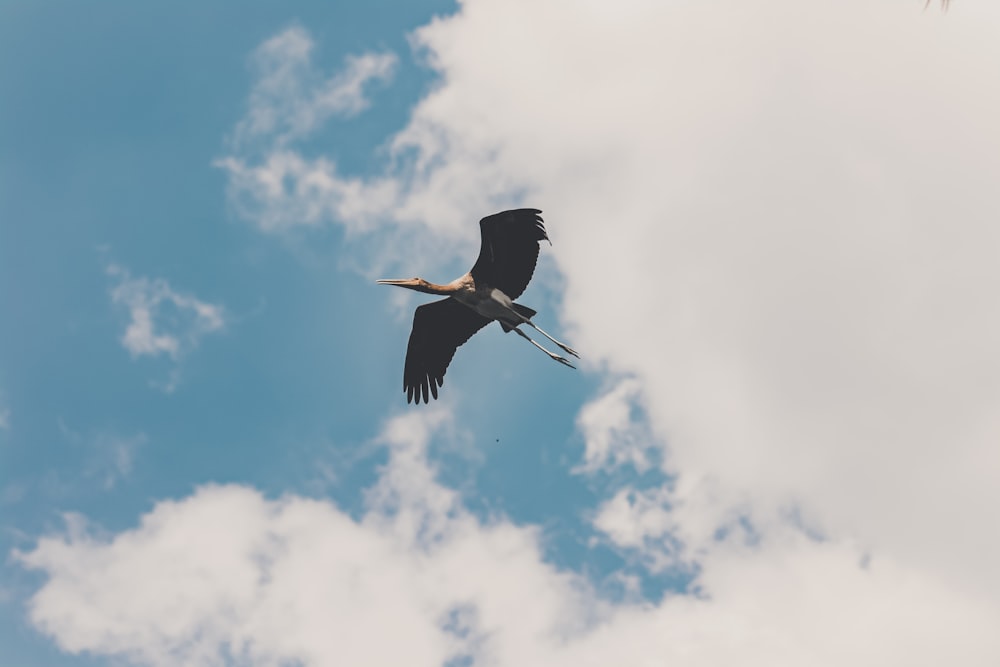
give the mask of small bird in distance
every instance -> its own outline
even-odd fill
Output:
[[[540,241],[549,239],[538,209],[516,209],[500,212],[480,220],[481,244],[479,256],[472,269],[460,278],[443,285],[431,283],[421,278],[377,280],[378,284],[394,285],[429,294],[441,295],[447,298],[416,307],[404,364],[403,387],[408,402],[429,403],[430,397],[436,399],[448,366],[459,346],[492,321],[497,320],[505,332],[513,331],[559,363],[575,368],[568,359],[545,348],[520,329],[522,325],[530,326],[570,356],[580,357],[576,351],[551,336],[532,322],[536,310],[514,302],[526,289],[536,266]]]

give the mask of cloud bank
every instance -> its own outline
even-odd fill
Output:
[[[374,178],[345,177],[282,147],[257,166],[293,184],[280,192],[254,187],[257,208],[243,211],[264,227],[272,208],[309,207],[310,220],[356,227],[429,228],[443,235],[474,236],[472,221],[505,201],[544,207],[565,284],[564,316],[594,366],[636,379],[634,391],[676,484],[668,491],[680,541],[695,550],[709,547],[716,532],[738,518],[758,527],[793,520],[815,535],[858,542],[1000,600],[1000,537],[990,530],[1000,459],[994,444],[1000,434],[1000,314],[990,306],[1000,285],[994,185],[1000,177],[996,45],[984,27],[1000,24],[994,5],[970,2],[945,17],[921,12],[909,2],[850,2],[820,7],[782,0],[770,3],[586,3],[477,0],[417,31],[412,39],[442,83],[415,106],[409,125],[390,141],[395,157]],[[605,461],[638,463],[634,448],[613,437],[599,446],[591,438],[585,468]]]
[[[132,529],[107,537],[72,515],[64,533],[43,538],[32,551],[14,554],[23,565],[44,572],[49,580],[31,601],[30,619],[67,651],[98,653],[148,665],[298,664],[523,665],[716,665],[736,661],[750,665],[984,664],[985,650],[999,651],[995,609],[961,596],[938,582],[885,559],[858,566],[860,552],[852,546],[820,543],[788,530],[753,546],[727,539],[704,561],[699,594],[673,594],[659,603],[603,601],[579,575],[560,571],[542,561],[537,531],[499,518],[483,521],[465,511],[456,493],[436,482],[425,449],[442,425],[442,413],[413,413],[388,422],[379,440],[391,452],[376,484],[368,491],[366,512],[356,520],[328,502],[291,495],[271,500],[242,485],[208,486],[179,501],[161,501]]]

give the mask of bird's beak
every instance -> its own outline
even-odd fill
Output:
[[[407,286],[411,286],[415,284],[415,279],[380,279],[375,282],[378,284],[388,285]]]

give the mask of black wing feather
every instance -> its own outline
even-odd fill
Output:
[[[480,222],[482,240],[480,254],[470,273],[477,284],[486,284],[499,289],[512,299],[519,297],[525,290],[533,274],[539,252],[539,241],[548,239],[539,209],[517,209],[502,212],[483,218]]]
[[[402,387],[407,394],[407,402],[428,403],[431,397],[437,399],[439,387],[443,385],[443,378],[457,348],[491,321],[451,298],[451,297],[420,306],[415,311],[412,329],[407,348]]]

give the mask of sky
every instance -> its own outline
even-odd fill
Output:
[[[551,665],[995,665],[1000,663],[1000,448],[1000,226],[1000,6],[988,0],[956,0],[945,13],[916,0],[818,2],[510,0],[235,3],[38,3],[16,0],[0,5],[0,634],[0,665],[401,665],[449,667]],[[539,311],[535,322],[582,353],[578,371],[560,366],[493,324],[457,351],[438,402],[408,406],[400,378],[413,309],[428,297],[374,284],[377,278],[455,279],[475,261],[479,218],[512,207],[541,208],[550,238],[522,302]]]

